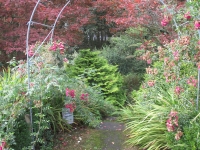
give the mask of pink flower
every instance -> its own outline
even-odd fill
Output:
[[[200,29],[200,21],[195,21],[194,25],[195,27],[195,29]]]
[[[3,148],[4,147],[0,146],[0,150],[3,150]]]
[[[174,94],[180,95],[180,93],[184,90],[179,86],[177,86],[174,91],[176,93]]]
[[[179,53],[180,52],[176,51],[174,52],[173,53],[174,58],[177,62],[179,59]]]
[[[61,42],[57,44],[57,45],[60,50],[64,50],[64,44]]]
[[[188,20],[192,19],[191,18],[190,12],[188,12],[184,14],[184,17]]]
[[[169,21],[170,23],[170,18],[165,16],[161,22],[161,25],[164,26],[168,25]]]
[[[6,142],[4,141],[2,141],[2,147],[4,148],[6,144]]]
[[[66,58],[64,58],[63,61],[67,63],[70,61]]]
[[[174,128],[170,118],[166,121],[166,124],[168,132],[170,132],[174,131]]]
[[[81,100],[88,101],[88,95],[89,97],[88,93],[84,93],[86,94],[82,93],[80,97]]]
[[[29,85],[31,86],[29,87],[33,87],[34,85],[35,84],[31,82]]]
[[[191,86],[197,87],[197,84],[198,80],[191,76],[187,81],[187,84]]]
[[[31,57],[34,55],[34,51],[33,50],[29,50],[28,52],[28,56]]]
[[[147,61],[147,64],[151,64],[152,62],[151,58],[150,60],[149,58]]]
[[[197,44],[200,45],[200,39]]]
[[[53,44],[50,48],[50,50],[55,51],[57,50],[57,43],[52,42],[54,43]]]
[[[174,111],[171,111],[169,115],[170,117],[174,117],[177,116],[178,112]]]
[[[173,123],[178,127],[178,116],[174,116],[176,117],[173,119]]]
[[[169,117],[166,122],[166,124],[168,132],[174,131],[176,127],[177,129],[178,126],[178,118],[177,114],[179,114],[175,111],[171,111],[169,115]]]
[[[151,80],[147,82],[148,86],[153,87],[155,85],[155,81],[153,80]]]
[[[75,90],[71,90],[67,88],[66,89],[66,96],[68,96],[72,98],[76,97],[75,96]]]
[[[34,45],[30,45],[28,53],[28,56],[31,57],[34,55],[34,50],[35,46]]]

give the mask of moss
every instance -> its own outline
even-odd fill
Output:
[[[90,134],[90,136],[87,140],[86,138],[86,141],[82,143],[82,147],[85,149],[90,150],[88,149],[97,150],[102,150],[104,146],[104,140],[103,142],[104,136],[101,132],[100,132],[97,130],[92,130]]]

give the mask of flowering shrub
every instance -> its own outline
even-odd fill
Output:
[[[177,112],[173,111],[171,111],[171,114],[170,112],[169,117],[166,122],[167,129],[169,132],[174,131],[177,126],[178,128],[178,119]]]
[[[81,123],[91,126],[89,127],[94,127],[98,126],[101,121],[101,119],[109,114],[114,111],[114,106],[113,106],[108,102],[107,102],[103,99],[103,95],[99,93],[94,89],[87,87],[82,83],[80,82],[76,83],[72,83],[71,82],[70,87],[66,88],[66,97],[64,100],[64,107],[69,109],[72,114],[73,111],[75,122],[77,123]]]
[[[196,149],[200,145],[200,141],[195,139],[198,137],[200,127],[196,127],[199,122],[199,114],[197,108],[197,103],[195,104],[194,100],[197,96],[197,85],[198,69],[200,65],[199,44],[198,46],[199,36],[199,21],[197,20],[199,12],[199,7],[200,3],[195,1],[196,2],[188,2],[188,8],[184,7],[172,11],[171,7],[165,6],[166,10],[170,9],[170,19],[167,17],[162,20],[162,26],[167,26],[172,19],[177,32],[177,38],[165,43],[157,48],[157,50],[152,53],[152,49],[146,51],[143,56],[145,60],[152,59],[153,61],[146,70],[147,74],[146,73],[144,82],[138,91],[133,92],[133,97],[136,102],[136,105],[131,105],[123,110],[122,111],[122,119],[126,124],[128,130],[131,135],[127,142],[131,145],[138,145],[142,148],[150,150],[159,149],[171,149],[176,150],[187,149]],[[190,129],[194,129],[198,132],[196,133]],[[176,11],[176,15],[172,13]]]
[[[179,127],[178,122],[178,118],[177,114],[179,114],[175,111],[171,111],[169,115],[169,117],[166,122],[166,124],[168,132],[176,132],[175,137],[176,140],[180,140],[180,139],[183,134],[183,132],[181,132],[179,128],[177,127]]]
[[[27,86],[28,82],[27,77],[27,66],[26,61],[22,61],[16,62],[16,66],[4,73],[0,78],[0,91],[1,103],[0,108],[1,112],[0,129],[0,140],[5,139],[7,147],[11,150],[31,149],[33,145],[38,149],[51,149],[53,136],[56,131],[62,130],[69,130],[69,124],[61,116],[62,109],[65,107],[69,108],[71,112],[74,111],[76,124],[81,123],[94,127],[98,125],[101,121],[102,117],[110,114],[114,111],[114,107],[109,103],[106,102],[101,94],[99,89],[92,88],[86,85],[82,82],[76,79],[67,77],[63,64],[62,66],[65,56],[63,53],[63,43],[56,43],[52,48],[49,44],[41,46],[40,53],[36,52],[37,44],[31,48],[30,56],[31,58],[31,75],[29,85],[29,90],[27,90]],[[29,112],[30,106],[32,111],[32,121],[33,132],[30,132],[30,126],[31,120]],[[33,136],[34,140],[30,141]],[[24,117],[26,118],[26,122],[24,121]],[[27,129],[29,131],[23,131]],[[66,89],[66,84],[68,88]]]

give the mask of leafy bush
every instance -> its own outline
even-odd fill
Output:
[[[7,145],[10,145],[15,143],[15,139],[14,135],[15,129],[17,126],[16,118],[17,120],[25,111],[26,106],[27,108],[27,101],[24,94],[26,85],[24,82],[24,78],[20,78],[18,74],[16,73],[17,72],[13,73],[11,71],[9,67],[7,71],[3,71],[3,75],[1,76],[0,77],[0,99],[1,97],[0,104],[1,102],[0,109],[0,113],[1,111],[0,118],[0,125],[1,123],[0,130],[0,141],[6,141]]]
[[[82,79],[89,85],[95,87],[101,88],[101,90],[103,94],[105,99],[115,105],[123,105],[125,100],[124,95],[124,91],[121,89],[122,85],[122,79],[121,75],[117,72],[117,67],[115,66],[109,65],[105,59],[99,56],[99,52],[95,51],[96,52],[93,52],[89,50],[80,50],[80,53],[76,59],[75,58],[74,64],[69,67],[66,68],[66,71],[73,77],[78,77]]]
[[[130,73],[144,73],[146,64],[144,61],[137,59],[137,55],[135,55],[135,52],[137,48],[141,45],[143,40],[144,40],[148,33],[148,31],[143,28],[128,28],[126,32],[122,33],[118,36],[117,35],[112,37],[111,38],[109,42],[110,42],[110,45],[104,46],[102,49],[102,56],[106,58],[110,64],[119,66],[118,67],[118,69],[120,73],[126,75]]]
[[[32,141],[32,137],[30,136],[31,134],[31,130],[30,126],[25,120],[25,114],[21,114],[23,115],[20,115],[16,121],[16,125],[14,131],[15,142],[16,144],[10,146],[15,150],[21,150],[25,147],[28,147]]]
[[[127,98],[125,103],[130,103],[128,104],[134,103],[134,98],[133,100],[132,94],[133,90],[138,90],[143,80],[143,74],[139,74],[131,73],[133,74],[128,74],[123,76],[124,80],[123,85],[123,90],[124,88],[126,92],[126,96]]]

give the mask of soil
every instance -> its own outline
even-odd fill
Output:
[[[98,127],[94,129],[82,127],[75,128],[71,131],[66,133],[60,133],[57,137],[55,141],[56,145],[55,144],[54,150],[138,150],[138,148],[134,147],[129,147],[124,143],[126,139],[126,137],[123,131],[124,129],[124,125],[120,123],[118,123],[113,117],[105,120]]]

